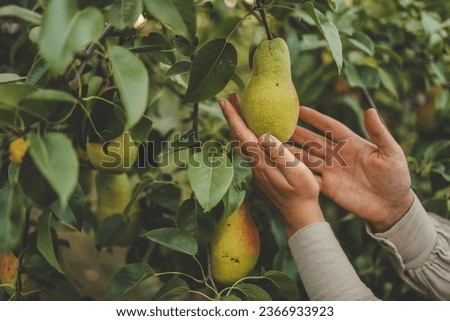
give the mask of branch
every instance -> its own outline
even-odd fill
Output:
[[[105,28],[103,33],[97,42],[91,43],[84,51],[76,53],[75,56],[82,60],[82,62],[75,72],[76,74],[70,82],[70,88],[75,91],[77,84],[77,78],[82,75],[88,63],[90,56],[99,48],[99,44],[103,42],[110,34],[113,30],[112,26],[108,24]],[[71,69],[70,66],[65,70],[64,76],[67,77]]]
[[[267,19],[265,10],[263,4],[264,1],[262,0],[256,0],[256,8],[259,12],[261,16],[264,27],[266,31],[268,41],[269,40],[273,40],[273,35],[270,30],[269,24]]]
[[[25,217],[24,231],[23,233],[22,248],[21,252],[18,258],[17,275],[15,290],[15,296],[16,300],[20,301],[22,299],[23,287],[22,280],[23,264],[23,260],[26,250],[27,252],[28,246],[28,236],[30,221],[31,208],[26,210]]]

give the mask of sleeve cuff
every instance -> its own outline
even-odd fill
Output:
[[[384,250],[388,252],[402,270],[414,269],[420,267],[430,256],[435,244],[436,236],[436,228],[417,196],[414,193],[414,200],[412,206],[399,222],[398,222],[388,231],[381,233],[375,233],[366,221],[366,230],[369,235],[380,243]]]

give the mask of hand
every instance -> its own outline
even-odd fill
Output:
[[[228,100],[223,99],[219,100],[219,104],[236,140],[239,144],[241,153],[246,156],[253,168],[254,178],[256,184],[259,188],[271,202],[281,215],[288,237],[292,236],[296,231],[308,225],[324,220],[318,201],[319,191],[319,186],[312,172],[301,162],[276,138],[267,134],[258,139],[247,126],[238,111],[240,100],[236,94],[231,94]]]
[[[365,114],[365,127],[372,142],[363,139],[341,123],[308,107],[301,107],[299,119],[325,133],[324,137],[299,126],[295,130],[292,139],[298,144],[303,145],[303,149],[292,147],[288,148],[307,165],[316,175],[322,193],[341,206],[360,217],[369,221],[377,231],[381,232],[389,229],[404,216],[412,204],[413,200],[413,195],[410,188],[411,182],[406,159],[402,150],[382,123],[375,109],[371,108]]]

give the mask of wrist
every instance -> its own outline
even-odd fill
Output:
[[[377,221],[369,221],[371,225],[372,225],[376,232],[385,232],[392,228],[395,224],[401,220],[409,210],[413,204],[414,198],[413,192],[410,189],[404,198],[403,197],[401,202],[387,206],[384,212],[385,213],[384,219]]]
[[[290,206],[281,212],[286,232],[289,239],[293,234],[299,230],[308,226],[316,223],[325,221],[322,211],[317,200],[310,202],[304,202]]]

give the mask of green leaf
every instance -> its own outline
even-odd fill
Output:
[[[393,79],[388,72],[383,69],[380,67],[379,66],[378,70],[380,77],[381,82],[386,89],[396,98],[398,98],[398,93]]]
[[[157,0],[144,0],[145,7],[150,14],[171,28],[176,34],[180,34],[189,39],[194,39],[196,32],[196,8],[193,0],[167,0],[163,1]]]
[[[164,64],[168,65],[172,65],[175,63],[176,59],[175,55],[172,49],[173,49],[170,43],[163,34],[157,32],[153,32],[146,37],[142,39],[142,44],[144,44],[144,47],[161,47],[161,50],[155,50],[147,51],[149,56]]]
[[[136,263],[132,264],[129,264],[124,267],[115,275],[110,284],[106,292],[106,300],[118,300],[128,293],[132,290],[142,282],[155,274],[155,271],[151,267],[146,264],[140,263]]]
[[[129,48],[130,51],[134,53],[142,53],[151,52],[155,52],[163,50],[163,46],[161,45],[142,45],[144,46],[140,46]]]
[[[144,234],[143,236],[153,241],[154,242],[176,251],[187,254],[192,256],[196,254],[198,249],[197,243],[194,237],[189,233],[185,231],[172,228],[168,227],[166,228],[162,228],[150,231]]]
[[[236,287],[236,289],[243,293],[249,300],[254,301],[271,301],[272,299],[270,295],[262,288],[256,285],[247,283],[239,283]]]
[[[54,0],[49,2],[44,15],[41,33],[38,43],[40,48],[40,53],[46,60],[50,69],[54,73],[61,74],[72,60],[74,53],[85,48],[90,43],[100,38],[104,27],[104,21],[102,13],[97,9],[93,7],[89,7],[81,11],[78,11],[76,0],[66,0],[62,1]]]
[[[37,240],[37,246],[40,252],[51,266],[61,273],[64,274],[62,269],[56,256],[53,244],[52,228],[51,227],[52,213],[45,213],[39,217],[37,227],[37,233],[38,231]]]
[[[287,300],[295,301],[300,299],[300,295],[295,281],[290,278],[289,276],[279,271],[273,270],[265,272],[263,276],[270,280],[285,296]]]
[[[20,77],[19,75],[12,73],[1,73],[0,76],[0,84],[5,83],[12,83],[21,81],[26,79],[26,77]]]
[[[21,7],[16,5],[8,5],[6,6],[0,7],[0,17],[15,17],[19,18],[36,25],[40,25],[42,21],[42,16],[39,14],[26,8]]]
[[[145,115],[138,122],[130,131],[132,137],[134,141],[139,142],[145,142],[147,141],[150,134],[152,128],[153,122],[150,118]]]
[[[217,38],[208,42],[200,48],[192,63],[190,77],[187,92],[183,102],[186,103],[196,103],[210,98],[217,94],[224,89],[233,76],[237,63],[238,58],[236,48],[224,38]]]
[[[353,44],[354,46],[368,54],[369,56],[373,56],[375,52],[375,47],[373,41],[365,34],[361,32],[356,32],[353,34],[353,38],[349,38],[349,42]]]
[[[220,301],[240,301],[242,300],[238,297],[234,295],[225,295],[227,296],[222,296],[220,299]]]
[[[75,227],[79,230],[81,230],[85,213],[85,196],[80,184],[77,184],[75,189],[73,193],[70,198],[67,206],[61,203],[59,199],[50,205],[50,210],[61,220]]]
[[[37,119],[28,115],[23,115],[19,114],[19,104],[22,99],[29,94],[37,90],[37,89],[32,86],[19,84],[0,84],[0,124],[7,126],[16,127],[22,120],[25,125],[31,125]]]
[[[358,72],[358,71],[352,64],[346,63],[344,67],[344,74],[351,88],[352,87],[366,88],[366,87]]]
[[[151,191],[147,196],[147,199],[162,207],[170,210],[176,212],[179,207],[181,196],[181,191],[179,187],[175,184],[168,182],[167,183],[163,183],[158,186],[154,187]]]
[[[110,5],[105,8],[106,18],[110,24],[120,30],[133,27],[136,21],[143,10],[143,5],[142,0],[114,0],[114,2]]]
[[[25,83],[32,86],[36,86],[38,83],[44,76],[47,72],[49,68],[44,58],[40,56],[37,56],[29,72],[28,73]]]
[[[154,296],[152,299],[154,301],[167,301],[177,299],[182,295],[185,294],[190,291],[189,285],[183,280],[179,278],[173,278],[165,284],[161,288]]]
[[[25,208],[22,204],[23,199],[19,184],[8,185],[7,183],[0,191],[0,252],[7,252],[13,250],[18,244],[22,238],[25,219]]]
[[[131,128],[139,122],[146,110],[149,87],[149,78],[144,64],[133,54],[128,50],[119,46],[112,46],[109,50],[110,57],[113,69],[113,75],[114,81],[119,90],[120,98],[124,106],[127,118],[127,128]]]
[[[178,62],[174,64],[171,68],[169,68],[165,74],[166,77],[169,77],[187,73],[190,71],[191,66],[191,62],[187,61],[178,61]]]
[[[137,199],[145,189],[146,189],[152,184],[153,180],[153,178],[149,176],[143,176],[140,181],[135,187],[132,195],[130,200],[125,208],[123,212],[123,217],[128,220],[129,214],[130,212],[133,207],[133,206]]]
[[[95,243],[98,248],[112,246],[116,244],[121,238],[125,233],[127,229],[127,223],[124,217],[121,213],[113,213],[99,223],[97,229],[96,234]]]
[[[20,101],[19,106],[21,111],[29,114],[37,118],[50,122],[50,121],[57,122],[65,119],[77,103],[77,99],[68,93],[62,91],[47,89],[43,89],[28,94],[25,98]]]
[[[201,250],[207,247],[214,234],[215,226],[216,222],[214,216],[210,215],[205,215],[202,211],[201,207],[196,200],[192,199],[188,199],[181,205],[177,213],[176,218],[176,229],[184,230],[192,234],[197,240],[198,246],[200,250]]]
[[[234,171],[227,156],[223,153],[211,154],[205,151],[194,154],[188,169],[189,180],[193,190],[198,200],[205,212],[209,212],[213,207],[219,203],[227,191],[233,179]]]
[[[30,148],[29,153],[39,171],[58,195],[62,204],[66,205],[70,197],[76,188],[77,182],[79,164],[77,155],[69,138],[63,134],[59,133],[48,133],[41,137],[33,132],[30,136]]]
[[[176,36],[175,40],[174,41],[175,48],[183,55],[189,57],[195,55],[198,44],[198,40],[196,37],[193,42],[191,42],[187,39],[184,37],[180,36]]]
[[[319,30],[325,38],[327,42],[334,60],[338,69],[339,74],[342,68],[343,62],[342,42],[341,41],[338,30],[332,21],[331,21],[324,15],[318,10],[314,8],[314,6],[312,2],[309,1],[304,4],[302,8],[315,22]]]
[[[234,173],[232,182],[229,189],[225,195],[223,199],[225,208],[224,213],[225,217],[229,216],[238,209],[243,202],[245,198],[247,190],[253,176],[251,166],[243,156],[237,154],[233,154],[233,165]]]

